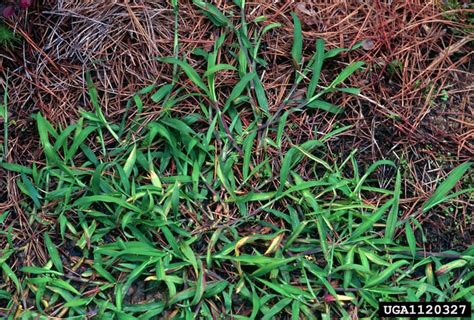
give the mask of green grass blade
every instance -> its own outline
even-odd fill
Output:
[[[228,98],[226,103],[223,109],[223,112],[225,112],[234,100],[241,96],[242,92],[247,88],[247,86],[252,79],[256,76],[256,72],[250,72],[252,73],[248,73],[243,77],[241,79],[234,87],[231,93]]]
[[[312,77],[310,81],[310,83],[307,90],[307,99],[311,99],[314,95],[316,89],[319,82],[320,77],[323,63],[325,58],[324,53],[324,49],[325,43],[323,39],[317,39],[316,44],[316,48],[315,59],[311,67],[312,73]]]
[[[203,11],[210,19],[216,26],[223,27],[228,27],[232,26],[230,19],[225,16],[218,8],[211,4],[200,0],[193,0],[193,3],[203,10]]]
[[[385,239],[392,241],[395,232],[398,216],[399,206],[401,190],[401,173],[398,169],[397,173],[395,185],[394,200],[392,207],[388,215],[386,224],[385,233]]]
[[[397,269],[404,265],[409,264],[409,262],[405,260],[400,260],[396,262],[395,262],[379,274],[370,279],[365,285],[364,288],[369,288],[377,285],[382,283],[383,282],[395,273]]]
[[[261,319],[264,320],[274,319],[276,314],[283,314],[281,313],[282,309],[283,309],[292,302],[292,299],[288,298],[285,298],[276,303]]]
[[[450,262],[439,267],[435,272],[438,276],[445,274],[450,271],[457,268],[461,268],[467,265],[468,262],[467,261],[462,259],[458,259]]]
[[[315,148],[323,145],[319,140],[310,140],[301,145],[300,147],[296,146],[291,148],[287,153],[283,159],[280,171],[280,185],[277,191],[276,197],[280,195],[284,187],[291,169],[295,164],[295,160],[297,154],[302,151],[306,152],[310,151]]]
[[[158,58],[158,61],[177,65],[182,69],[191,81],[207,95],[210,95],[208,88],[194,68],[191,67],[187,62],[177,59],[173,57],[168,57],[164,58]]]
[[[300,67],[302,62],[303,37],[302,32],[301,22],[296,14],[292,12],[291,15],[293,19],[294,26],[293,37],[293,45],[291,51],[291,53],[294,65]]]
[[[416,254],[416,239],[412,228],[410,222],[407,221],[405,224],[405,233],[408,245],[409,248],[413,258],[415,258]]]
[[[361,69],[364,64],[364,62],[358,61],[353,63],[352,63],[345,67],[332,83],[331,83],[329,87],[332,88],[336,87],[338,85],[348,78],[351,75],[358,70]]]
[[[234,71],[238,71],[237,68],[231,65],[227,64],[217,64],[207,70],[203,75],[203,77],[207,77],[216,73],[220,71],[224,71],[224,70],[228,71],[229,70]]]
[[[359,237],[364,233],[370,229],[371,229],[374,224],[381,219],[382,216],[389,207],[393,205],[394,201],[394,199],[392,199],[388,201],[362,223],[357,227],[357,228],[352,234],[350,239],[353,240],[357,239]]]
[[[38,208],[41,206],[40,201],[42,198],[37,189],[26,175],[22,173],[21,178],[22,183],[23,184],[17,183],[20,188],[26,194],[33,200],[35,206]],[[25,190],[22,189],[25,188]]]
[[[50,257],[53,263],[53,264],[59,272],[63,273],[64,271],[63,267],[58,250],[57,250],[48,233],[44,233],[44,242]]]
[[[172,84],[166,84],[159,88],[150,98],[151,98],[153,102],[158,103],[162,101],[165,97],[166,96],[172,92],[173,86]]]
[[[249,173],[250,165],[252,154],[252,150],[257,132],[258,131],[253,131],[244,139],[243,146],[244,155],[242,169],[244,181],[248,177]]]
[[[307,107],[320,109],[331,113],[338,114],[343,112],[344,110],[342,107],[332,104],[323,100],[317,99],[312,101],[307,104]]]
[[[93,203],[97,202],[114,203],[121,207],[137,212],[141,212],[141,210],[137,207],[130,204],[124,200],[119,198],[117,198],[107,195],[96,195],[92,196],[87,196],[80,198],[79,199],[75,201],[73,205],[79,207],[84,206],[88,206]]]
[[[446,178],[436,189],[432,196],[424,203],[423,208],[423,212],[427,211],[446,200],[446,196],[449,191],[455,187],[455,186],[461,179],[464,175],[470,168],[472,163],[470,162],[466,162],[453,169],[450,173]]]
[[[267,94],[266,96],[265,90],[262,83],[258,77],[255,77],[254,84],[255,90],[255,94],[259,105],[263,112],[268,115],[269,114],[268,103]]]
[[[117,142],[121,142],[118,136],[114,130],[111,127],[109,123],[102,112],[99,102],[97,89],[95,87],[91,77],[90,73],[87,73],[86,78],[89,96],[92,104],[95,110],[96,114],[102,125],[106,127],[106,128],[111,134]]]
[[[135,164],[137,157],[137,148],[135,144],[130,154],[126,161],[125,165],[124,165],[123,169],[125,173],[126,178],[129,178],[135,165]]]
[[[14,283],[17,290],[17,291],[21,291],[22,290],[20,282],[18,278],[11,268],[5,263],[3,263],[2,262],[1,267],[7,278],[11,279],[13,283]]]

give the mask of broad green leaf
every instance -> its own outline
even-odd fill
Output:
[[[143,111],[143,102],[139,95],[137,94],[133,96],[133,99],[137,108],[138,113],[142,113]]]
[[[354,255],[356,248],[354,245],[347,253],[344,262],[344,266],[347,265],[353,265],[354,261]],[[353,273],[352,269],[348,269],[348,270],[344,272],[343,285],[344,288],[348,288],[350,286],[353,274]]]
[[[44,274],[52,274],[60,276],[64,273],[52,270],[51,270],[44,268],[35,267],[31,266],[26,266],[28,267],[23,267],[19,270],[22,272],[26,273],[37,274],[41,275]]]
[[[7,210],[0,214],[0,224],[4,224],[3,223],[6,219],[10,213],[11,212]]]
[[[191,305],[194,305],[198,304],[201,300],[204,294],[206,286],[205,275],[205,271],[203,270],[203,266],[201,261],[198,262],[198,268],[199,270],[197,276],[196,289],[195,294],[192,301],[191,300]]]
[[[256,278],[256,279],[264,284],[271,289],[283,296],[290,298],[294,298],[300,296],[306,297],[308,298],[312,296],[309,293],[302,289],[298,287],[291,285],[283,283],[279,283],[271,282],[261,278]]]
[[[137,94],[141,95],[145,95],[150,93],[152,90],[156,88],[156,85],[154,84],[150,84],[152,85],[149,85],[138,91]]]
[[[195,135],[196,133],[193,129],[188,126],[185,122],[179,119],[170,117],[168,117],[160,119],[160,122],[172,128],[177,130],[180,134],[184,134]]]
[[[51,279],[48,283],[52,286],[61,288],[69,291],[77,295],[80,295],[80,292],[69,283],[61,279]]]
[[[255,277],[259,277],[272,271],[277,269],[282,266],[286,266],[288,265],[296,259],[294,258],[286,258],[288,259],[284,259],[270,263],[267,264],[254,271],[251,275]]]
[[[184,242],[181,242],[180,247],[181,252],[183,253],[183,257],[192,265],[196,274],[196,276],[199,272],[198,262],[195,254],[192,250],[188,243]]]
[[[94,299],[92,298],[75,298],[65,303],[64,307],[68,308],[69,307],[77,307],[85,305],[87,305]]]
[[[96,127],[90,126],[88,126],[82,130],[76,135],[75,136],[72,144],[65,155],[65,161],[67,161],[72,160],[76,153],[79,148],[84,142],[91,133],[97,130]]]
[[[23,192],[29,196],[33,201],[36,207],[38,208],[41,206],[39,198],[40,199],[42,199],[42,197],[39,193],[37,189],[32,183],[29,178],[27,178],[25,174],[22,173],[21,176],[22,185],[18,182],[17,184]],[[25,188],[25,190],[22,189]]]

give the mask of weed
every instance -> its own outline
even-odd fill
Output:
[[[160,61],[176,66],[172,82],[146,87],[133,97],[121,123],[110,123],[102,111],[95,86],[89,76],[88,87],[93,112],[81,111],[81,120],[64,128],[56,128],[39,113],[34,117],[46,163],[29,166],[2,162],[0,166],[17,174],[16,184],[28,201],[19,204],[29,214],[31,226],[45,231],[38,237],[45,259],[18,265],[16,261],[23,248],[14,245],[10,229],[2,233],[9,239],[0,254],[0,264],[5,285],[0,286],[1,314],[28,318],[41,316],[111,319],[204,318],[268,319],[290,317],[300,319],[366,317],[375,317],[378,301],[451,301],[472,299],[471,287],[460,279],[467,274],[467,266],[472,263],[473,246],[464,252],[432,253],[423,252],[414,232],[422,229],[414,218],[400,216],[401,172],[393,161],[380,160],[365,168],[358,165],[355,151],[344,159],[332,162],[325,160],[326,143],[350,127],[341,127],[306,141],[296,141],[287,131],[289,114],[316,109],[332,114],[342,114],[344,109],[323,99],[329,93],[358,93],[359,89],[343,87],[345,80],[364,66],[360,61],[350,64],[326,86],[321,85],[320,74],[326,60],[348,49],[326,50],[323,40],[317,40],[316,51],[308,62],[303,60],[302,33],[298,18],[294,14],[294,41],[290,56],[295,69],[293,86],[285,92],[285,98],[275,111],[269,107],[257,65],[262,63],[258,39],[249,34],[244,14],[238,27],[223,13],[209,3],[194,1],[221,31],[212,49],[202,55],[207,69],[202,75],[175,52],[174,57],[159,57]],[[450,193],[470,168],[471,163],[464,163],[452,171],[419,210],[424,214],[449,199],[474,190],[470,188]],[[219,63],[218,58],[231,32],[239,42],[236,63]],[[229,72],[239,77],[239,81],[227,91],[219,87],[215,75],[220,72]],[[154,121],[146,121],[144,102],[148,98],[165,109]],[[373,175],[383,167],[395,168],[388,187],[380,187]],[[202,108],[200,113],[180,114],[180,101],[191,98]],[[28,310],[23,310],[14,297],[28,297]],[[295,99],[293,93],[305,87],[305,96]],[[246,1],[235,1],[243,11]],[[130,122],[125,121],[136,107]]]
[[[6,25],[4,23],[0,22],[0,47],[7,48],[11,48],[19,41],[19,37]]]

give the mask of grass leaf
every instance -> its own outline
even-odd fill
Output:
[[[329,86],[330,88],[334,88],[345,80],[351,75],[358,70],[361,69],[364,64],[364,62],[359,61],[350,64],[341,71],[341,72],[336,78]]]
[[[44,233],[44,242],[50,257],[54,265],[59,272],[63,273],[64,271],[61,259],[59,253],[51,239],[48,233]]]
[[[292,12],[291,15],[293,19],[294,26],[293,35],[293,45],[291,51],[293,62],[295,66],[301,66],[302,60],[303,39],[301,23],[298,17],[295,13]]]
[[[246,88],[249,82],[256,76],[256,72],[250,72],[252,73],[248,73],[243,77],[241,79],[234,87],[231,93],[228,98],[226,103],[223,109],[223,112],[225,112],[234,100],[238,98]]]
[[[323,39],[316,39],[316,45],[315,60],[311,66],[312,76],[307,91],[307,99],[311,99],[314,95],[316,89],[319,82],[320,77],[323,63],[325,58],[324,53],[324,49],[325,43]]]
[[[395,232],[397,220],[398,218],[399,204],[401,191],[401,174],[399,169],[397,173],[395,185],[394,200],[393,204],[387,218],[386,226],[385,231],[385,239],[389,240],[393,240],[393,236]]]
[[[177,65],[182,68],[182,69],[191,81],[207,95],[209,95],[210,94],[208,89],[206,85],[198,74],[195,69],[190,66],[187,62],[177,59],[173,57],[167,57],[163,58],[158,58],[158,61]]]
[[[409,264],[409,262],[405,260],[399,260],[388,267],[383,271],[379,274],[370,279],[365,285],[364,287],[367,288],[375,286],[383,282],[395,273],[397,269],[404,265]]]
[[[394,199],[392,199],[388,201],[383,205],[374,213],[363,222],[358,227],[351,235],[350,239],[354,240],[361,236],[364,233],[373,227],[374,224],[381,219],[382,216],[389,207],[393,205],[394,201]]]
[[[135,144],[130,154],[126,161],[125,165],[124,165],[123,169],[125,173],[126,178],[129,178],[135,165],[135,164],[137,157],[137,148]]]
[[[343,112],[344,109],[341,107],[330,103],[323,100],[317,99],[312,101],[307,104],[307,107],[312,108],[317,108],[328,112],[337,114]]]
[[[450,173],[442,183],[438,186],[433,194],[423,205],[423,212],[425,212],[444,201],[448,192],[455,187],[455,186],[461,179],[464,175],[470,168],[472,163],[470,162],[466,162],[453,169]]]
[[[171,84],[166,84],[159,88],[150,98],[151,98],[153,102],[158,103],[162,101],[166,95],[167,95],[172,91],[173,87],[173,85]]]
[[[220,71],[228,70],[237,71],[237,67],[236,69],[234,66],[227,64],[219,64],[215,65],[211,68],[207,69],[207,70],[203,75],[203,77],[207,77],[216,73]]]

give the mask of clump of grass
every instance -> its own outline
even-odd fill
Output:
[[[472,298],[471,288],[465,282],[473,256],[472,247],[465,252],[427,253],[420,250],[421,240],[414,237],[419,225],[415,219],[402,219],[399,208],[402,179],[396,164],[387,160],[378,161],[367,168],[358,166],[356,150],[344,159],[332,162],[325,161],[326,143],[349,128],[343,127],[306,141],[296,141],[287,131],[289,116],[313,108],[336,114],[344,113],[343,109],[324,100],[327,93],[358,93],[359,89],[343,87],[343,81],[363,66],[360,62],[351,63],[326,86],[320,84],[320,72],[326,60],[347,49],[326,50],[322,39],[317,42],[316,51],[308,62],[302,58],[302,34],[298,18],[293,16],[295,27],[291,58],[295,67],[294,84],[277,110],[269,108],[257,66],[265,62],[259,55],[259,41],[248,34],[244,14],[238,27],[212,4],[194,1],[222,31],[212,49],[202,55],[208,71],[201,75],[184,60],[174,56],[159,59],[177,66],[175,75],[183,80],[144,88],[129,102],[127,112],[136,107],[132,121],[110,123],[102,112],[92,79],[87,83],[93,111],[81,111],[81,120],[64,128],[56,128],[39,113],[35,118],[46,163],[27,167],[12,163],[0,163],[3,168],[18,173],[17,186],[28,200],[20,204],[29,215],[30,227],[45,230],[39,240],[43,244],[45,260],[16,266],[11,264],[23,249],[14,245],[12,228],[2,232],[8,240],[0,255],[0,264],[5,285],[0,286],[1,313],[7,315],[18,315],[26,319],[37,316],[118,319],[191,318],[223,318],[269,319],[289,317],[296,319],[374,317],[378,301],[425,300],[448,301]],[[472,165],[467,163],[454,170],[420,210],[426,212],[447,199],[474,189],[449,193]],[[238,43],[235,64],[217,63],[229,33],[236,36]],[[223,71],[236,73],[241,80],[226,93],[216,85],[216,74]],[[388,188],[380,186],[372,176],[381,167],[392,167],[395,173]],[[149,122],[145,116],[147,99],[164,106],[160,117]],[[193,98],[202,110],[198,114],[180,114],[180,100]],[[28,297],[28,311],[22,310],[14,297]],[[295,98],[294,91],[306,87],[306,96]],[[236,1],[243,11],[246,2]]]
[[[0,22],[0,47],[6,48],[10,48],[14,46],[19,40],[18,36],[6,25],[4,23]]]

